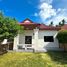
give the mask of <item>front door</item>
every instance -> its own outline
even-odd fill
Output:
[[[12,43],[8,43],[7,46],[8,51],[9,50],[13,50],[13,41]]]
[[[32,36],[25,36],[25,44],[32,44]]]

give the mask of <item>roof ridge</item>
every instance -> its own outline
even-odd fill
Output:
[[[27,18],[20,23],[23,23],[27,20],[31,22],[31,23],[35,23],[33,21],[28,18]]]

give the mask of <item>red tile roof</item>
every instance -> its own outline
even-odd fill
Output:
[[[38,28],[41,30],[60,30],[60,27],[51,26],[47,26],[43,24],[40,24],[32,22],[31,20],[27,18],[28,19],[26,19],[20,23],[18,23],[22,26],[24,26],[25,31],[26,29],[31,30],[37,27]]]
[[[31,20],[27,18],[28,19],[26,19],[18,24],[25,25],[36,25],[38,23],[33,23],[33,21],[31,21]]]
[[[62,26],[61,29],[67,30],[67,24],[66,24]]]
[[[43,25],[45,24],[40,24],[40,28],[39,26],[40,30],[60,30],[60,27],[51,26]]]

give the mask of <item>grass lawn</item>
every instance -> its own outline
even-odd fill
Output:
[[[32,53],[18,52],[9,52],[3,55],[0,55],[0,67],[67,67],[67,53],[61,52],[54,52],[40,53]]]

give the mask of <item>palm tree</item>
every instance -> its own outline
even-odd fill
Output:
[[[59,26],[62,26],[61,22],[59,22]]]
[[[65,20],[64,18],[62,21],[62,25],[64,25],[66,21]]]
[[[49,26],[53,26],[53,21],[51,21],[49,25]]]

